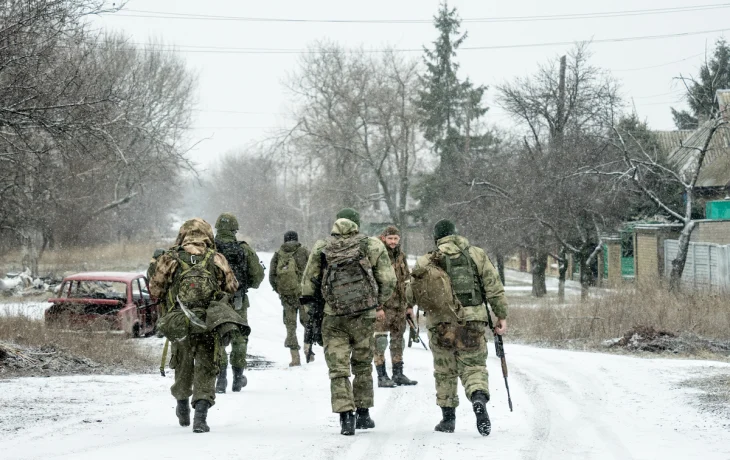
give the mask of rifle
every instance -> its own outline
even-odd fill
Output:
[[[493,321],[491,317],[491,313],[488,307],[487,309],[488,324],[494,335],[494,339],[496,354],[501,360],[501,365],[507,393],[508,397],[508,403],[511,413],[513,409],[508,382],[508,370],[506,361],[502,336],[494,333],[494,328]]]
[[[313,296],[305,296],[300,299],[300,305],[309,305],[308,319],[304,334],[304,344],[309,346],[308,350],[305,356],[305,361],[309,364],[314,354],[311,347],[316,343],[323,347],[322,331],[321,329],[324,313],[324,308],[325,302],[321,293],[321,282],[315,278],[311,278],[315,288],[315,292]]]
[[[408,347],[412,347],[411,346],[413,342],[420,343],[423,345],[424,349],[428,350],[427,346],[420,336],[419,329],[414,323],[413,319],[409,315],[406,318],[408,325],[409,323],[410,331],[409,336]],[[416,316],[417,318],[417,313]]]

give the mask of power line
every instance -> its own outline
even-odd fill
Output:
[[[649,66],[636,68],[624,69],[620,69],[612,70],[615,72],[624,72],[644,70],[652,69],[666,66],[674,64],[683,62],[703,55],[706,53],[699,53],[694,55],[678,60],[656,65]]]
[[[232,54],[310,54],[346,52],[380,53],[389,52],[423,52],[423,48],[416,48],[356,50],[341,50],[301,49],[273,48],[244,48],[211,46],[189,45],[172,46],[164,45],[167,51],[187,53]],[[543,47],[572,45],[578,42],[587,42],[593,44],[614,43],[651,40],[720,33],[730,31],[730,27],[721,29],[683,32],[665,34],[599,39],[533,43],[481,46],[468,46],[460,47],[459,50],[488,50],[511,49]],[[142,46],[147,46],[143,44],[135,44]]]
[[[114,15],[127,17],[191,20],[230,21],[283,23],[344,24],[432,24],[434,19],[319,19],[250,17],[198,14],[128,9]],[[583,13],[572,13],[548,15],[467,18],[461,19],[462,23],[530,22],[543,21],[593,19],[681,13],[722,9],[730,7],[730,3],[721,3],[679,7]]]

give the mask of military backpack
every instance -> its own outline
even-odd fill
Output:
[[[280,295],[291,296],[298,296],[300,293],[300,281],[297,264],[294,255],[296,251],[293,252],[279,251],[276,269],[276,290]]]
[[[411,276],[410,286],[414,302],[431,318],[438,318],[443,322],[462,321],[464,316],[463,308],[453,288],[451,279],[447,273],[441,266],[442,255],[438,250],[429,254],[428,261],[425,266],[419,266],[413,269]]]
[[[452,259],[449,255],[441,253],[440,261],[440,265],[449,276],[455,294],[462,306],[480,306],[484,301],[482,294],[480,277],[476,265],[468,252],[468,248],[462,250],[458,257]]]
[[[371,264],[367,255],[368,237],[356,234],[348,237],[329,237],[325,246],[322,251],[324,271],[322,286],[322,295],[326,302],[334,311],[336,315],[346,315],[374,308],[377,306],[378,289]]]
[[[248,262],[246,252],[241,246],[241,242],[224,242],[216,238],[215,243],[217,251],[223,254],[228,262],[239,284],[239,292],[247,293],[248,288]]]

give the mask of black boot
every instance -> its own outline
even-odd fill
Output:
[[[391,388],[397,386],[388,376],[386,371],[385,364],[380,365],[376,365],[376,369],[378,376],[378,387]]]
[[[341,434],[349,436],[355,434],[355,423],[356,418],[354,412],[350,411],[340,413]]]
[[[208,409],[211,405],[209,401],[201,399],[195,403],[195,410],[193,422],[193,432],[198,433],[209,432],[210,429],[206,422]]]
[[[190,426],[190,405],[188,399],[183,400],[177,400],[176,415],[178,418],[180,426]]]
[[[219,375],[218,375],[215,389],[215,393],[222,394],[226,393],[227,381],[227,366],[222,368],[221,369]]]
[[[375,427],[375,423],[372,419],[369,414],[369,408],[357,408],[356,413],[356,420],[355,429],[369,429]]]
[[[436,425],[435,430],[436,431],[448,433],[453,433],[455,429],[455,408],[451,407],[442,407],[442,420]]]
[[[242,388],[247,385],[247,378],[243,374],[244,368],[232,367],[233,373],[232,392],[240,392]]]
[[[400,385],[416,385],[418,382],[414,380],[411,380],[403,374],[403,362],[393,363],[393,376],[392,380],[395,384]]]
[[[489,400],[489,396],[481,391],[477,391],[472,394],[471,400],[476,419],[477,429],[482,436],[488,436],[491,431],[491,423],[487,411],[487,403]]]

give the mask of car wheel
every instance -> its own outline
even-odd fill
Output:
[[[135,338],[139,338],[140,336],[140,327],[139,323],[135,323],[133,326],[132,331],[132,336]]]

